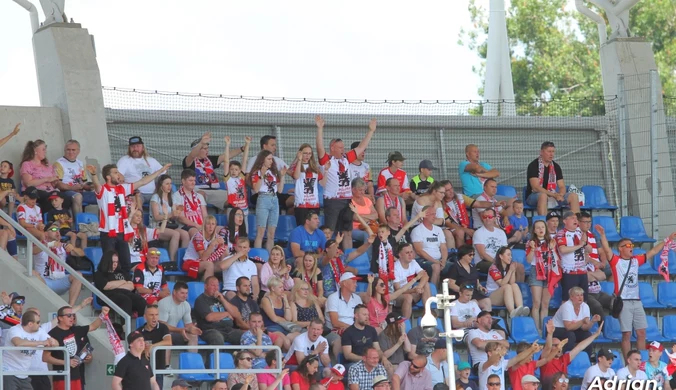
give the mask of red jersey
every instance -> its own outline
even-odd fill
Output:
[[[404,170],[400,169],[393,173],[391,172],[389,167],[382,169],[379,174],[377,184],[377,193],[381,193],[386,190],[386,183],[389,178],[394,178],[398,180],[400,184],[401,192],[406,192],[410,191],[409,180],[407,174]]]

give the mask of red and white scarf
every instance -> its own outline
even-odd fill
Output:
[[[345,267],[343,263],[339,257],[334,258],[336,259],[330,259],[329,264],[333,273],[336,284],[336,286],[340,286],[340,278],[345,271]]]
[[[668,238],[666,238],[664,242],[664,246],[662,251],[660,255],[660,260],[661,260],[659,268],[659,274],[663,276],[666,282],[670,281],[669,273],[668,254],[670,250],[676,250],[676,242]]]
[[[120,233],[124,233],[124,241],[129,241],[133,236],[133,230],[128,219],[128,209],[126,206],[126,191],[124,186],[122,185],[111,186],[107,184],[103,184],[101,192],[102,190],[101,196],[107,206],[107,215],[105,227],[107,227],[109,237],[115,237]]]
[[[311,277],[307,274],[307,270],[305,270],[303,274],[306,283],[311,286],[314,295],[318,297],[318,285],[316,279],[316,277]]]
[[[214,170],[213,164],[209,158],[201,159],[194,159],[195,166],[195,170],[198,176],[204,176],[204,182],[198,184],[206,185],[212,188],[219,188],[219,182]]]
[[[112,323],[108,316],[101,313],[98,318],[105,324],[109,339],[111,345],[115,356],[114,364],[116,364],[126,355],[124,347],[117,333],[114,328]]]
[[[465,228],[469,227],[469,219],[465,205],[463,196],[460,194],[456,194],[456,197],[450,201],[446,203],[446,212],[453,221]]]
[[[379,272],[379,276],[383,281],[385,285],[385,290],[384,297],[385,301],[389,303],[390,293],[390,288],[389,283],[394,281],[394,258],[393,253],[391,247],[388,242],[381,242],[379,248],[379,256],[378,260]]]
[[[555,250],[551,250],[550,261],[548,284],[548,290],[551,296],[553,296],[555,288],[556,288],[562,278],[562,274],[561,263],[558,251],[558,249],[553,249]]]
[[[201,207],[201,203],[195,191],[192,191],[190,197],[187,196],[183,186],[178,191],[184,200],[183,204],[184,208],[184,216],[193,222],[197,223],[199,225],[203,225]]]
[[[548,181],[546,190],[553,192],[556,190],[556,174],[554,166],[554,161],[551,161],[548,167],[547,166]],[[542,186],[544,182],[545,169],[545,165],[543,161],[541,155],[538,159],[538,177],[540,186]]]

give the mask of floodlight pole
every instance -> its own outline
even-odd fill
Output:
[[[511,65],[511,60],[506,22],[505,0],[490,0],[489,7],[489,24],[487,44],[486,75],[484,89],[484,96],[487,103],[484,107],[483,115],[488,116],[497,116],[499,107],[502,116],[516,116],[516,110]]]
[[[29,12],[31,23],[32,32],[35,33],[39,27],[39,19],[37,10],[31,2],[27,0],[12,0],[16,3]]]

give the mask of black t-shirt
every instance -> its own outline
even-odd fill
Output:
[[[52,329],[49,333],[50,336],[59,342],[59,346],[66,346],[71,357],[79,354],[82,349],[86,344],[86,337],[89,330],[89,326],[74,326],[67,330],[62,329],[57,326]],[[71,377],[71,381],[80,379],[80,367],[72,368],[70,372]],[[52,356],[57,359],[64,359],[64,355],[62,351],[51,351]],[[53,371],[64,370],[63,365],[53,365]],[[54,376],[53,381],[63,381],[65,377],[63,376]]]
[[[70,229],[72,228],[69,220],[71,217],[70,211],[62,209],[61,210],[51,209],[47,214],[47,219],[49,224],[56,222],[58,223],[60,229]]]
[[[16,188],[13,180],[10,178],[0,178],[0,191],[8,191]],[[9,194],[6,199],[9,200]]]
[[[215,322],[210,322],[205,319],[207,315],[213,312],[226,312],[226,310],[222,303],[216,298],[207,296],[203,292],[196,300],[194,305],[195,317],[198,323],[198,327],[202,330],[214,329],[221,330],[229,330],[233,328],[234,324],[232,318],[224,318],[223,320]]]
[[[138,358],[128,352],[118,363],[115,370],[114,376],[122,378],[122,388],[125,390],[151,390],[150,379],[154,376],[151,369],[150,364],[143,354]]]
[[[532,192],[532,188],[530,184],[530,178],[539,178],[539,168],[538,159],[536,159],[528,165],[527,172],[527,182],[526,199]],[[563,180],[563,176],[561,168],[557,163],[553,161],[554,167],[555,172],[557,181],[559,180]],[[546,189],[549,181],[548,167],[545,167],[545,171],[543,176],[543,180],[542,187]]]
[[[144,326],[136,330],[142,333],[145,341],[149,341],[155,344],[163,341],[165,337],[170,337],[170,333],[167,325],[158,322],[158,326],[150,331],[147,330],[145,326]],[[156,367],[166,367],[165,358],[166,355],[165,350],[160,350],[156,352]]]
[[[362,330],[357,329],[353,324],[345,330],[341,338],[342,345],[352,345],[352,353],[360,356],[364,356],[366,349],[372,347],[374,342],[378,342],[378,335],[376,330],[372,326],[366,325],[364,329]]]
[[[479,278],[479,274],[474,265],[470,265],[470,270],[468,273],[459,261],[452,265],[449,271],[449,278],[455,281],[458,286],[465,284],[476,286]]]
[[[106,272],[96,271],[94,274],[94,283],[97,289],[101,290],[105,293],[104,289],[107,283],[111,281],[119,280],[123,280],[130,281],[132,276],[124,273],[118,269],[118,270],[114,272]],[[109,291],[114,291],[112,290],[106,290]]]
[[[469,390],[478,390],[479,388],[475,381],[471,380],[469,380],[466,384],[459,380],[457,380],[456,385],[456,389]]]
[[[237,295],[230,300],[230,303],[237,307],[242,317],[243,321],[247,322],[249,321],[249,317],[251,313],[260,313],[261,311],[259,306],[255,300],[249,297],[245,302]]]

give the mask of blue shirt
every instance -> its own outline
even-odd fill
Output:
[[[319,249],[324,250],[326,243],[326,238],[324,234],[321,230],[317,229],[311,234],[307,232],[304,226],[298,226],[292,230],[290,237],[290,242],[295,243],[300,245],[300,249],[305,252],[318,252]]]
[[[479,178],[469,172],[465,172],[465,168],[471,163],[466,160],[460,163],[458,168],[464,194],[470,197],[481,194],[483,191],[483,186]],[[492,169],[490,165],[484,162],[479,162],[479,165],[485,169],[488,170]]]
[[[241,345],[256,345],[257,341],[257,336],[255,335],[249,330],[242,334],[241,339]],[[261,368],[266,368],[267,365],[264,357],[254,357],[253,364],[252,368],[256,369]],[[261,346],[272,346],[273,344],[270,338],[267,334],[263,333],[261,341]]]
[[[528,219],[523,214],[520,218],[515,215],[513,215],[508,217],[511,225],[516,229],[521,229],[523,228],[528,229]]]
[[[338,287],[335,280],[335,276],[333,270],[330,263],[321,269],[323,281],[324,292],[324,296],[327,297],[338,290]],[[347,254],[343,254],[338,257],[345,267],[346,260],[348,256]]]

